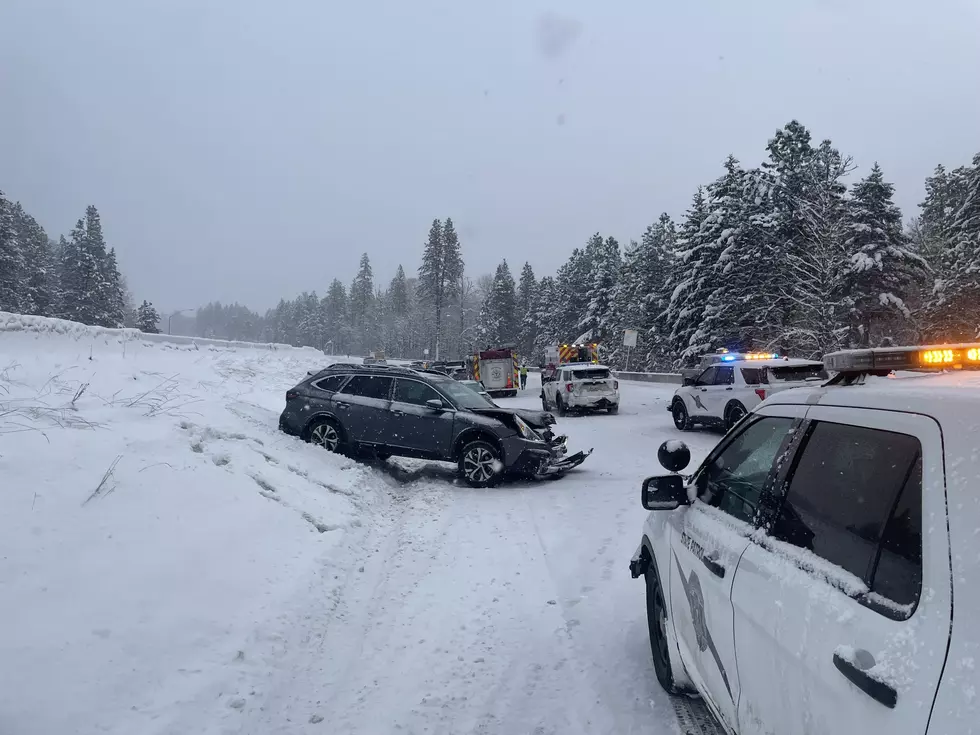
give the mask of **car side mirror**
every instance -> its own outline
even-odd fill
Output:
[[[647,510],[673,510],[682,505],[688,504],[688,497],[683,476],[675,474],[669,475],[649,477],[643,481],[641,496],[641,504]]]
[[[690,377],[684,377],[682,380],[682,386],[687,387],[694,386],[696,382],[694,378]]]
[[[425,405],[430,409],[435,410],[440,410],[440,411],[444,409],[444,404],[442,400],[438,399],[431,399],[427,400]]]

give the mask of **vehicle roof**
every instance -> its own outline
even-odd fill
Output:
[[[766,404],[815,404],[902,411],[932,416],[942,424],[946,421],[954,423],[968,419],[975,427],[980,415],[980,371],[961,371],[941,373],[903,371],[892,377],[880,377],[868,376],[862,384],[796,388],[775,393],[767,400]]]

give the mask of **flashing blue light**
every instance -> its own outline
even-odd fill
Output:
[[[734,355],[726,354],[721,357],[722,361],[731,362],[729,361],[733,361],[737,358]]]

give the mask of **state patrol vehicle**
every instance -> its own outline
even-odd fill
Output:
[[[644,480],[641,505],[649,510],[640,545],[630,563],[632,576],[645,578],[649,637],[657,679],[667,692],[698,692],[726,731],[733,734],[878,733],[913,735],[976,732],[980,718],[980,455],[977,444],[980,408],[980,344],[843,351],[826,355],[825,364],[838,374],[823,386],[780,392],[765,401],[721,440],[689,479],[679,475],[691,458],[681,441],[664,442],[658,456],[670,474]]]
[[[677,428],[682,431],[692,429],[696,425],[719,426],[729,429],[769,395],[784,390],[826,380],[828,376],[822,362],[755,353],[744,355],[731,353],[709,356],[718,360],[706,367],[695,377],[684,377],[682,386],[677,389],[668,407]]]
[[[562,364],[552,378],[542,375],[542,388],[541,392],[542,406],[544,411],[554,410],[564,417],[570,410],[606,410],[610,413],[618,413],[620,401],[619,384],[607,366],[587,362]]]

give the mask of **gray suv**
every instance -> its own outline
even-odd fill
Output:
[[[279,419],[279,429],[334,452],[369,453],[383,460],[394,455],[457,463],[461,477],[472,487],[491,487],[507,475],[541,478],[559,475],[583,462],[588,453],[565,456],[564,437],[554,438],[547,426],[555,421],[549,413],[505,409],[444,374],[391,366],[336,364],[309,376],[286,393],[286,406]]]

